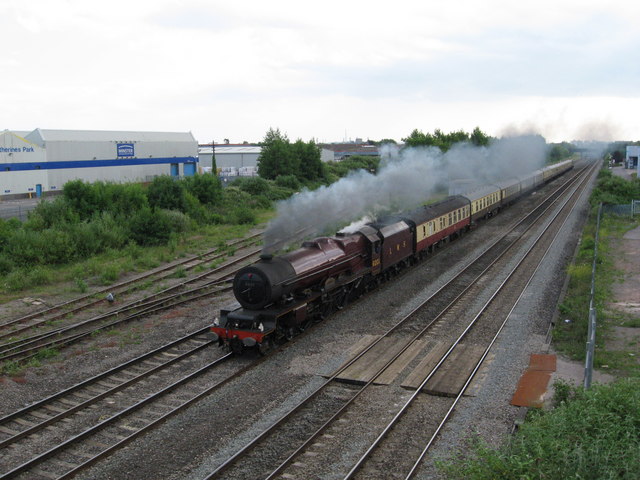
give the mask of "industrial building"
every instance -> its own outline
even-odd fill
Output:
[[[216,145],[207,144],[209,145],[200,145],[198,152],[200,166],[206,169],[212,167],[212,156],[215,151],[216,168],[221,168],[232,167],[237,169],[243,167],[257,167],[261,150],[261,146],[244,144],[236,145],[226,144]]]
[[[201,144],[198,149],[199,163],[205,172],[212,168],[212,158],[215,153],[217,172],[221,177],[227,177],[247,175],[257,175],[257,168],[262,147],[258,145],[246,144],[234,144],[225,143],[221,144]],[[379,155],[377,147],[348,145],[341,144],[339,145],[330,144],[321,146],[321,162],[338,161],[353,155]]]
[[[640,165],[638,160],[640,156],[640,146],[633,145],[635,146],[626,146],[625,168],[632,169],[640,169]]]
[[[150,132],[35,129],[31,132],[17,132],[6,130],[0,133],[0,198],[40,196],[47,192],[61,191],[67,181],[78,179],[88,182],[100,181],[113,182],[150,182],[154,177],[162,175],[189,176],[196,173],[198,165],[198,144],[191,132]]]

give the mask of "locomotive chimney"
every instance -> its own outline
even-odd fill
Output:
[[[260,259],[266,262],[272,260],[273,256],[272,254],[266,254],[264,253],[260,255]]]

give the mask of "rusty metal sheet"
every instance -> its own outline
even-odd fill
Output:
[[[556,355],[542,355],[534,354],[530,356],[530,364],[519,380],[518,385],[511,401],[512,405],[519,406],[539,408],[543,405],[552,373],[556,370]]]
[[[542,354],[532,354],[530,357],[530,362],[528,370],[536,370],[549,371],[553,372],[556,371],[556,355]]]

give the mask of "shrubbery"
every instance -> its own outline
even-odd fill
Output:
[[[91,184],[76,179],[65,184],[62,195],[50,201],[43,201],[30,213],[26,222],[0,220],[0,284],[0,288],[16,290],[47,282],[51,277],[48,266],[62,265],[85,260],[99,254],[149,246],[177,245],[182,235],[210,225],[249,225],[257,222],[259,212],[272,208],[273,201],[284,200],[304,188],[316,188],[330,179],[336,180],[355,168],[375,172],[379,162],[377,158],[355,157],[342,162],[328,165],[320,164],[318,145],[299,141],[293,144],[285,143],[299,168],[295,172],[275,175],[275,181],[257,177],[240,177],[224,190],[215,174],[205,174],[179,179],[166,176],[157,177],[149,185],[97,182]]]
[[[558,389],[562,396],[558,406],[549,412],[539,410],[533,411],[533,418],[525,423],[511,442],[506,446],[496,451],[482,444],[477,444],[470,459],[457,459],[444,466],[448,479],[523,479],[527,478],[550,479],[572,478],[593,479],[615,478],[626,479],[640,478],[640,384],[638,379],[626,379],[608,386],[597,385],[588,390],[566,386]]]
[[[158,177],[146,187],[138,184],[121,184],[98,182],[92,184],[77,180],[66,183],[62,195],[50,201],[42,201],[30,214],[24,224],[16,220],[0,220],[0,275],[5,289],[19,289],[47,282],[47,277],[39,267],[62,265],[86,259],[104,252],[121,250],[134,245],[143,247],[176,244],[181,235],[207,225],[228,224],[250,225],[257,221],[257,210],[270,209],[273,201],[288,198],[298,187],[296,177],[281,179],[278,183],[255,177],[237,179],[232,186],[223,189],[217,177],[211,173],[180,179],[164,176]]]
[[[640,179],[628,180],[618,176],[613,175],[609,169],[603,168],[599,173],[596,187],[590,199],[591,205],[598,205],[600,202],[610,204],[624,204],[628,203],[632,200],[636,200],[640,199]]]

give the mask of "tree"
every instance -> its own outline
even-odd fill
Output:
[[[296,170],[294,167],[294,161],[292,151],[288,138],[277,129],[270,128],[263,141],[260,155],[258,159],[258,173],[260,177],[267,179],[274,179],[281,175],[297,174]]]
[[[444,133],[439,129],[435,129],[433,133],[424,133],[419,130],[415,129],[408,137],[403,139],[407,146],[413,147],[424,146],[433,146],[438,147],[441,151],[445,152],[451,148],[456,143],[470,142],[478,146],[488,145],[490,138],[477,127],[476,127],[471,135],[463,130],[454,131],[449,133]]]
[[[479,127],[476,127],[470,136],[470,140],[473,145],[480,146],[488,146],[490,141],[490,137],[481,131]]]
[[[298,168],[297,170],[296,177],[302,181],[307,180],[317,180],[323,178],[323,167],[321,159],[321,151],[319,146],[312,140],[310,142],[306,143],[299,139],[293,145],[293,154],[297,161]]]
[[[572,152],[570,148],[570,145],[563,142],[563,143],[552,144],[552,145],[549,151],[549,160],[552,162],[557,162],[570,156],[571,156]]]

